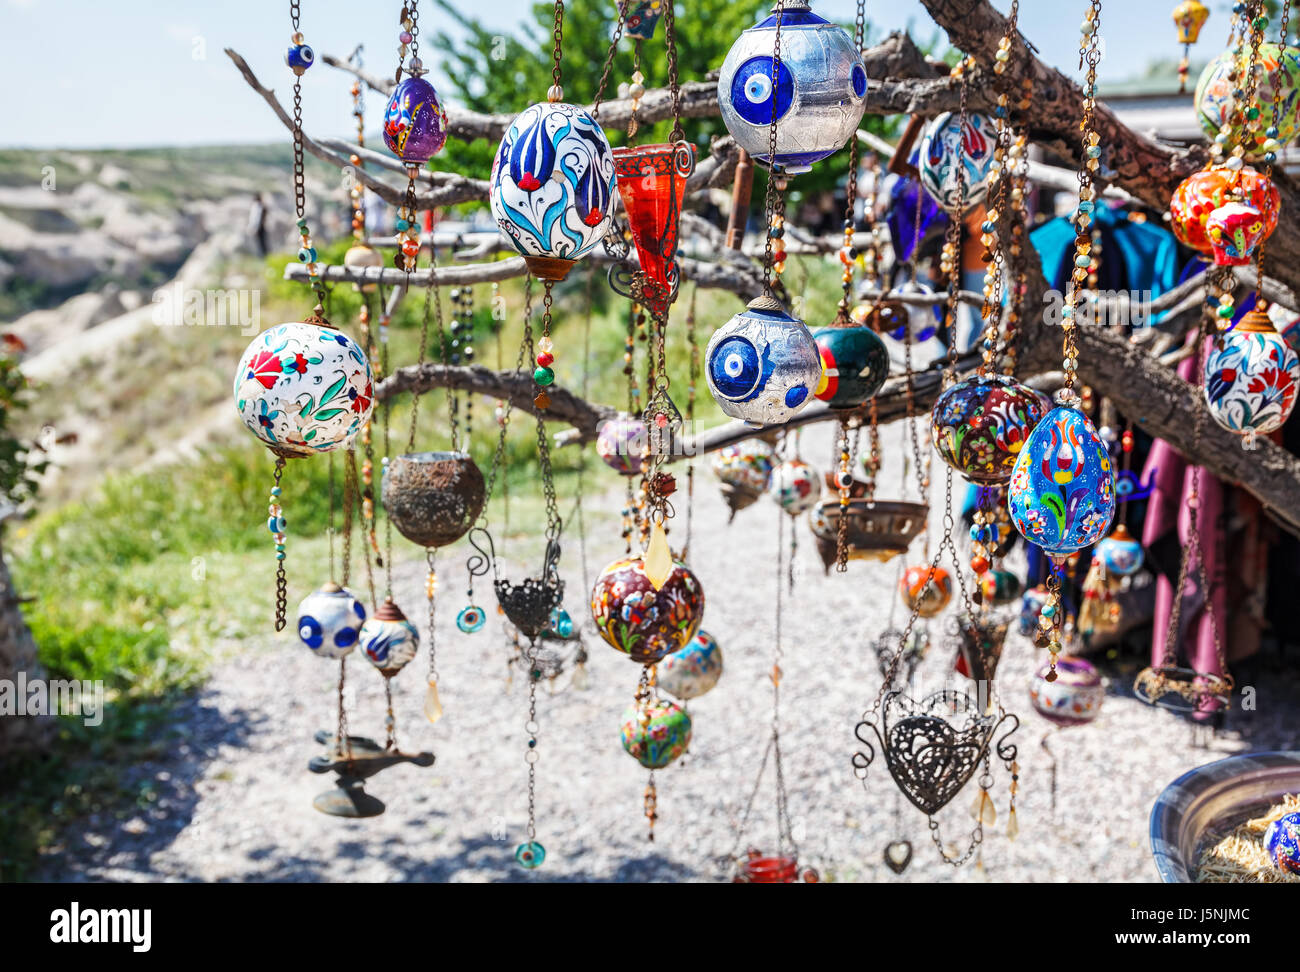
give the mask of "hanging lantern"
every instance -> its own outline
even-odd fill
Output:
[[[366,610],[351,592],[331,582],[304,598],[298,608],[297,628],[300,640],[318,656],[333,659],[342,658],[352,651],[358,640],[358,635],[366,618]]]
[[[1134,575],[1141,568],[1144,558],[1144,552],[1141,544],[1128,530],[1124,523],[1119,523],[1111,534],[1099,542],[1095,549],[1095,557],[1099,559],[1108,573],[1121,577]]]
[[[653,38],[659,21],[663,14],[663,0],[642,0],[633,4],[629,3],[629,10],[627,14],[625,32],[628,37],[639,40],[649,40]],[[622,6],[623,0],[618,0],[614,6]]]
[[[1019,632],[1025,636],[1032,636],[1038,629],[1038,620],[1044,606],[1049,599],[1049,592],[1046,587],[1039,585],[1026,591],[1021,600],[1021,610],[1019,618]]]
[[[830,499],[817,504],[809,513],[809,523],[826,571],[837,562],[840,517],[847,517],[845,540],[849,560],[871,560],[886,562],[906,552],[912,541],[924,527],[928,513],[927,505],[912,502],[870,500],[861,496],[851,498],[847,506],[842,507],[838,498]]]
[[[971,481],[981,485],[997,485],[1007,482],[1021,449],[1046,412],[1043,398],[1036,392],[1007,375],[990,374],[975,376],[958,382],[941,393],[931,411],[931,439],[943,460]]]
[[[389,99],[385,115],[383,135],[387,146],[404,164],[422,166],[442,149],[447,139],[447,118],[432,84],[420,76],[408,76],[398,83]]]
[[[656,663],[667,654],[685,647],[698,630],[705,603],[702,588],[693,573],[680,562],[675,563],[672,573],[661,587],[656,589],[647,576],[642,559],[638,557],[615,561],[604,569],[595,582],[591,596],[592,617],[600,634],[608,644],[642,664]]]
[[[816,471],[810,464],[798,459],[784,461],[775,467],[771,475],[770,495],[786,513],[796,516],[810,509],[819,502],[821,495],[821,483]]]
[[[1244,266],[1250,263],[1256,249],[1265,236],[1266,220],[1260,209],[1252,205],[1236,200],[1230,200],[1211,212],[1206,220],[1205,229],[1213,254],[1215,264],[1221,266]]]
[[[880,388],[888,375],[890,361],[886,348],[871,326],[833,325],[812,332],[822,360],[822,377],[813,394],[832,408],[853,409],[865,404]]]
[[[344,255],[343,262],[344,266],[363,273],[369,269],[382,267],[384,263],[383,257],[380,253],[369,246],[362,243],[358,243],[347,250]],[[378,287],[377,278],[375,282],[358,283],[354,285],[359,292],[366,293],[374,293]]]
[[[1001,658],[1010,621],[985,616],[964,616],[951,619],[950,648],[955,644],[956,654],[953,669],[958,673],[977,682],[993,682]]]
[[[773,467],[773,455],[771,447],[764,440],[751,438],[716,451],[712,461],[713,471],[721,481],[720,489],[730,509],[732,519],[736,512],[749,506],[768,489]]]
[[[1219,334],[1222,348],[1211,345],[1205,362],[1204,382],[1206,402],[1215,420],[1227,430],[1251,437],[1272,432],[1285,423],[1295,405],[1297,385],[1300,380],[1300,359],[1274,328],[1266,312],[1256,309],[1245,315],[1233,329]]]
[[[992,568],[982,573],[979,578],[980,590],[984,600],[990,605],[997,606],[1010,603],[1020,597],[1023,586],[1019,576],[1012,572],[1001,568]]]
[[[783,13],[775,12],[741,34],[725,57],[718,79],[718,99],[724,124],[737,143],[761,164],[770,167],[772,121],[777,121],[775,165],[791,174],[810,171],[812,164],[839,150],[856,131],[864,110],[868,79],[859,53],[850,34],[812,12],[804,0],[786,0]],[[773,85],[773,58],[778,18],[781,24],[779,73]]]
[[[1209,9],[1199,0],[1185,0],[1173,9],[1172,17],[1178,32],[1178,41],[1184,45],[1184,51],[1178,66],[1178,71],[1180,84],[1179,93],[1185,92],[1189,61],[1190,46],[1196,42],[1202,27],[1209,15]]]
[[[1047,680],[1052,667],[1045,663],[1036,672],[1030,684],[1029,694],[1033,708],[1050,721],[1060,726],[1073,726],[1089,723],[1097,717],[1106,693],[1100,675],[1094,666],[1083,657],[1061,656],[1055,661],[1056,680]]]
[[[677,651],[669,653],[658,663],[656,671],[657,684],[660,689],[681,700],[687,700],[699,697],[710,691],[717,683],[723,672],[723,659],[721,651],[715,639],[705,631],[698,631],[687,646]]]
[[[1276,226],[1280,205],[1280,195],[1273,181],[1248,165],[1236,171],[1221,166],[1198,172],[1184,180],[1175,191],[1170,204],[1171,224],[1175,235],[1180,242],[1207,255],[1214,251],[1206,229],[1210,215],[1235,196],[1262,212],[1264,219],[1264,239],[1271,235]]]
[[[622,718],[621,736],[623,748],[648,770],[661,769],[672,763],[686,751],[691,738],[691,720],[689,714],[680,706],[666,699],[647,699],[625,711]]]
[[[640,294],[620,283],[623,278],[612,270],[610,280],[615,290],[642,303],[658,316],[665,315],[678,290],[679,274],[676,258],[679,240],[679,222],[686,183],[695,166],[695,147],[686,141],[673,143],[613,149],[618,187],[628,219],[628,228],[637,251],[641,270],[645,276]]]
[[[603,462],[622,475],[631,476],[640,474],[643,465],[648,438],[647,428],[642,418],[621,414],[618,418],[600,423],[595,449]]]
[[[1293,812],[1285,815],[1269,824],[1264,837],[1264,848],[1271,862],[1277,869],[1291,874],[1300,875],[1300,812]]]
[[[939,614],[951,600],[953,589],[952,579],[947,570],[941,567],[926,565],[919,565],[906,568],[899,582],[899,591],[909,609],[915,611],[920,617],[931,618]]]
[[[1054,557],[1063,557],[1092,544],[1104,535],[1114,518],[1116,502],[1113,473],[1108,452],[1088,417],[1073,407],[1059,406],[1047,414],[1032,432],[1016,460],[1009,487],[1008,504],[1010,515],[1021,535]]]
[[[359,635],[361,649],[367,659],[386,677],[392,677],[416,656],[419,640],[418,631],[391,599],[387,599],[363,625]]]
[[[1300,49],[1293,47],[1280,48],[1277,43],[1264,43],[1259,46],[1256,63],[1262,68],[1254,93],[1254,104],[1261,106],[1271,106],[1277,97],[1278,109],[1277,121],[1272,123],[1271,107],[1267,119],[1277,128],[1277,135],[1268,136],[1263,129],[1247,131],[1243,126],[1245,112],[1238,112],[1235,93],[1243,88],[1234,77],[1240,70],[1235,50],[1224,51],[1206,66],[1197,83],[1194,99],[1199,123],[1209,139],[1215,139],[1225,123],[1232,122],[1228,138],[1230,145],[1241,145],[1249,156],[1278,149],[1269,147],[1270,142],[1286,145],[1293,140],[1300,129]]]
[[[804,323],[789,315],[776,298],[761,296],[750,302],[747,308],[715,331],[705,350],[704,369],[710,390],[722,411],[754,428],[783,424],[805,405],[818,385],[822,374],[821,357],[816,343]]]
[[[960,201],[963,200],[967,211],[983,201],[988,192],[990,171],[997,143],[996,126],[992,120],[980,113],[968,113],[964,127],[957,113],[948,112],[935,117],[926,127],[918,148],[920,182],[933,199],[950,215],[955,214]],[[958,183],[959,165],[965,187],[959,200]]]
[[[290,458],[331,451],[351,439],[369,417],[373,406],[372,376],[366,357],[355,342],[338,330],[309,322],[290,322],[271,327],[254,338],[242,354],[233,386],[236,405],[244,424],[278,456]]]
[[[460,539],[471,528],[481,512],[485,497],[485,485],[481,471],[467,452],[423,452],[397,456],[386,463],[383,474],[381,495],[384,508],[394,527],[408,540],[426,548],[446,546]]]
[[[533,104],[513,120],[502,139],[492,168],[490,192],[491,210],[510,245],[522,254],[531,272],[541,280],[562,281],[578,259],[597,246],[611,228],[615,174],[614,158],[603,130],[586,110],[568,103]]]

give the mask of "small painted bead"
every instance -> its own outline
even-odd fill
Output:
[[[536,384],[544,386],[550,385],[554,380],[555,376],[553,371],[547,367],[538,367],[534,373],[534,380]]]

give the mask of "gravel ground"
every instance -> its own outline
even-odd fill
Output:
[[[549,853],[542,869],[524,873],[512,860],[526,824],[523,679],[507,684],[507,650],[496,615],[473,637],[455,631],[465,552],[445,555],[438,628],[444,719],[432,727],[422,716],[424,654],[395,683],[400,743],[437,752],[433,768],[393,767],[366,787],[389,806],[381,817],[359,821],[325,817],[310,806],[328,779],[307,772],[315,730],[333,727],[336,669],[285,638],[254,644],[215,668],[205,688],[176,712],[177,739],[167,760],[139,767],[137,783],[151,781],[158,796],[146,813],[92,818],[48,859],[45,878],[57,880],[350,881],[707,881],[719,878],[716,860],[737,846],[736,826],[768,739],[777,510],[766,498],[730,524],[710,472],[698,475],[693,564],[708,597],[704,627],[722,644],[727,672],[713,693],[690,704],[695,731],[690,753],[659,776],[660,819],[655,842],[647,842],[641,803],[646,774],[618,745],[618,723],[636,685],[637,666],[590,636],[589,689],[539,694],[538,837]],[[1261,684],[1257,711],[1230,713],[1226,729],[1215,735],[1129,697],[1127,676],[1115,677],[1099,719],[1092,726],[1053,732],[1051,746],[1058,759],[1055,810],[1051,808],[1051,756],[1039,745],[1049,725],[1030,709],[1026,688],[1035,663],[1032,646],[1012,630],[998,675],[1006,707],[1020,714],[1020,837],[1004,837],[1007,777],[999,768],[995,793],[1000,818],[984,841],[981,863],[954,869],[941,861],[920,812],[906,804],[895,819],[896,789],[879,761],[865,789],[852,777],[853,727],[876,694],[880,679],[871,643],[890,617],[905,620],[893,591],[898,565],[852,564],[848,575],[824,577],[809,533],[800,524],[796,595],[784,599],[783,747],[792,818],[803,859],[838,881],[1154,881],[1146,834],[1151,804],[1165,785],[1189,768],[1235,752],[1298,747],[1296,679]],[[351,732],[382,738],[382,681],[360,663],[352,663]],[[770,847],[775,839],[774,790],[769,770],[743,843]],[[418,618],[423,594],[423,562],[410,555],[398,565],[397,601]],[[565,559],[569,611],[586,621],[576,530],[570,529]],[[938,687],[951,663],[942,617],[932,623],[935,646],[920,669],[928,687]],[[973,783],[939,815],[945,840],[965,843]],[[884,844],[904,835],[916,846],[911,868],[897,878],[881,863]],[[593,572],[620,552],[616,528],[604,527],[589,538],[588,557]],[[829,433],[805,433],[805,455],[817,464],[830,454]],[[900,454],[893,428],[886,433],[886,459]],[[622,495],[611,492],[600,508],[618,509]],[[490,588],[482,587],[477,601],[492,607]]]

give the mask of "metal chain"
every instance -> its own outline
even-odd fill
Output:
[[[275,605],[275,631],[281,631],[286,627],[287,607],[287,579],[285,567],[286,553],[282,550],[277,552],[276,590]],[[286,459],[282,456],[277,456],[275,463],[273,478],[274,484],[272,496],[274,501],[281,497],[281,481]],[[278,536],[284,536],[281,532]]]
[[[774,231],[784,231],[783,212],[778,212],[778,206],[783,210],[783,194],[778,189],[777,165],[775,161],[778,131],[777,126],[778,116],[777,111],[781,62],[781,34],[785,0],[777,0],[775,7],[776,19],[774,34],[772,78],[773,105],[771,122],[769,128],[769,170],[765,193],[764,210],[768,225],[764,253],[764,290],[769,296],[773,296],[773,273]],[[779,217],[782,224],[775,223]]]
[[[670,134],[669,141],[674,143],[684,138],[681,122],[681,94],[678,76],[677,51],[674,0],[664,0],[665,39],[667,51],[668,81],[672,106],[673,127]]]
[[[594,99],[591,113],[593,120],[598,120],[599,112],[604,92],[607,86],[612,67],[625,26],[628,5],[631,0],[618,0],[618,16],[612,40],[608,48]]]
[[[552,103],[562,100],[561,69],[564,7],[563,0],[556,0],[554,7],[554,17],[553,36],[554,40],[553,55],[553,68],[552,72],[553,86],[547,97]]]
[[[1269,160],[1271,155],[1276,159],[1277,152],[1281,150],[1280,143],[1276,149],[1270,149],[1270,143],[1277,143],[1278,123],[1281,116],[1281,94],[1284,87],[1281,83],[1273,84],[1273,97],[1271,107],[1270,127],[1266,133],[1266,141],[1262,146],[1265,150],[1263,176],[1267,179],[1271,179],[1274,171],[1274,161]],[[1281,0],[1281,27],[1279,46],[1285,48],[1289,32],[1290,0]],[[1268,239],[1267,236],[1259,242],[1256,252],[1256,281],[1264,281],[1264,258]],[[1256,287],[1256,307],[1262,309],[1265,303],[1259,287]]]

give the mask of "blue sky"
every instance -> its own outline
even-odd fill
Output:
[[[260,143],[286,138],[287,133],[222,52],[227,45],[242,53],[259,77],[285,100],[293,80],[282,60],[290,29],[287,2],[269,0],[0,0],[0,89],[6,93],[0,111],[0,146],[71,147]],[[316,52],[347,56],[358,42],[364,44],[368,69],[383,75],[395,66],[397,0],[302,0],[303,29]],[[1179,54],[1169,16],[1174,0],[1112,0],[1104,6],[1102,18],[1106,56],[1099,73],[1103,83],[1129,77],[1154,58]],[[1045,59],[1072,72],[1077,64],[1077,28],[1086,0],[1021,0],[1021,27]],[[304,78],[304,126],[310,133],[350,135],[353,129],[345,76],[319,63]],[[867,0],[868,18],[878,30],[913,27],[913,36],[923,40],[937,30],[918,0]],[[474,0],[465,4],[488,24],[508,31],[527,11],[532,0]],[[1205,58],[1227,38],[1227,0],[1217,0],[1197,53]],[[856,0],[813,0],[814,10],[843,24],[853,20]],[[689,23],[690,0],[682,0],[682,26]],[[373,94],[367,105],[373,121],[380,107]],[[1005,12],[1010,0],[993,0]],[[424,27],[432,27],[432,3]],[[606,0],[568,0],[574,4]]]

